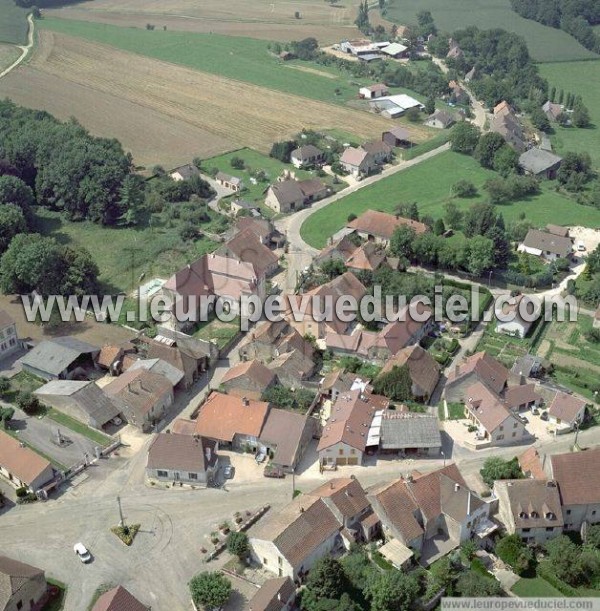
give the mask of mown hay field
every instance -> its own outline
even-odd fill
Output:
[[[382,130],[389,127],[389,121],[368,113],[269,90],[265,88],[177,66],[82,40],[42,30],[38,49],[31,62],[0,81],[0,94],[28,107],[41,108],[63,119],[73,116],[95,134],[118,138],[133,155],[136,163],[147,166],[156,163],[171,166],[188,161],[195,156],[208,157],[246,146],[267,152],[274,141],[289,137],[303,129],[340,129],[349,131],[361,138],[379,138]]]
[[[328,44],[358,35],[358,31],[354,25],[358,0],[346,0],[336,6],[322,0],[288,0],[276,2],[269,0],[172,0],[166,2],[159,0],[96,0],[89,2],[45,11],[46,14],[64,18],[123,26],[143,28],[149,23],[162,30],[165,25],[169,30],[221,34],[233,36],[245,36],[258,39],[283,41],[298,40],[308,37],[315,37],[323,44]],[[300,18],[295,18],[298,11]]]
[[[15,44],[26,44],[27,40],[28,25],[26,18],[29,10],[16,6],[14,0],[0,0],[0,42]]]

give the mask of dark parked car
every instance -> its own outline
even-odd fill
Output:
[[[234,475],[234,467],[231,465],[226,465],[223,472],[226,479],[232,479]]]
[[[540,419],[546,421],[548,421],[549,418],[548,413],[547,411],[543,411],[540,415]]]

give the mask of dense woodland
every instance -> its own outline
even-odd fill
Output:
[[[511,0],[512,9],[523,17],[554,28],[559,28],[570,34],[586,48],[596,53],[600,53],[600,38],[594,31],[592,26],[600,24],[600,3],[596,0]]]

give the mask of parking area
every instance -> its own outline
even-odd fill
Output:
[[[61,425],[47,417],[29,416],[19,409],[15,407],[15,414],[11,424],[11,429],[15,432],[17,437],[29,444],[35,449],[44,454],[59,468],[64,467],[69,468],[83,461],[86,453],[91,461],[94,457],[96,444],[86,437]],[[59,432],[62,442],[59,444]]]

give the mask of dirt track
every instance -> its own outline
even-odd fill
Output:
[[[74,116],[94,134],[118,138],[133,154],[137,163],[175,165],[197,155],[207,157],[245,145],[267,152],[273,141],[293,135],[303,128],[337,128],[352,132],[363,138],[379,137],[382,130],[389,127],[389,121],[367,113],[278,92],[113,49],[107,46],[41,30],[38,49],[30,63],[19,68],[0,81],[0,96],[7,96],[26,106],[45,109],[63,119]]]

